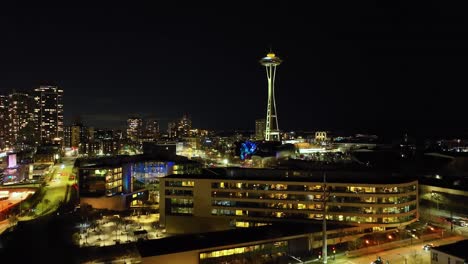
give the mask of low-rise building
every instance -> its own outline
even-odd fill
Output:
[[[467,253],[468,245],[468,240],[464,240],[455,243],[436,247],[431,249],[431,264],[464,264],[468,263],[468,251]]]
[[[133,156],[119,156],[83,159],[78,159],[75,164],[75,172],[78,176],[80,200],[80,204],[87,204],[97,209],[123,210],[127,209],[131,206],[140,206],[147,201],[151,203],[159,202],[159,182],[160,178],[170,174],[177,174],[195,172],[199,169],[201,165],[193,161],[188,160],[178,156],[173,160],[161,159],[143,155],[135,155]]]
[[[193,234],[166,237],[161,239],[141,240],[134,244],[119,245],[103,248],[89,247],[81,248],[77,253],[80,258],[80,263],[89,263],[104,259],[110,263],[114,261],[125,261],[129,263],[156,263],[189,264],[230,263],[288,263],[292,260],[297,261],[298,257],[311,256],[318,256],[321,249],[323,233],[321,225],[299,225],[276,224],[276,225]],[[358,235],[357,227],[337,225],[329,225],[327,231],[329,246],[355,239]],[[330,252],[330,258],[334,253]]]

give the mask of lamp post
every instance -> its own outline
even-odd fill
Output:
[[[326,223],[327,205],[326,205],[330,192],[327,191],[326,178],[326,173],[324,173],[323,176],[323,195],[322,199],[323,203],[323,212],[322,231],[323,235],[322,250],[323,254],[322,255],[323,259],[323,263],[326,264],[327,262],[327,228]]]

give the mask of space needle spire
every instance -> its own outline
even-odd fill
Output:
[[[265,66],[266,70],[268,85],[268,98],[266,119],[265,140],[268,141],[280,141],[280,136],[276,106],[275,95],[275,85],[276,67],[283,61],[278,57],[271,51],[265,57],[260,60],[261,65]]]

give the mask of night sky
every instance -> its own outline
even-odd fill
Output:
[[[195,127],[211,129],[254,129],[254,120],[266,116],[267,85],[264,68],[257,62],[271,47],[284,62],[279,66],[277,78],[277,103],[280,127],[284,130],[349,129],[385,131],[399,129],[467,129],[466,99],[468,58],[467,24],[466,9],[440,1],[417,5],[397,4],[385,6],[377,2],[348,1],[336,2],[311,1],[308,5],[271,4],[259,4],[234,2],[217,6],[176,4],[171,5],[149,4],[127,1],[126,5],[86,6],[25,6],[3,7],[0,12],[0,92],[30,89],[42,83],[52,83],[64,88],[65,117],[67,125],[79,114],[88,125],[100,127],[121,127],[128,115],[137,114],[159,118],[164,128],[167,121],[189,113]]]

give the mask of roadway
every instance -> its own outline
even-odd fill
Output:
[[[451,236],[449,237],[443,238],[431,241],[416,243],[411,246],[402,247],[384,251],[377,253],[368,254],[357,257],[351,258],[344,256],[340,256],[335,259],[337,260],[331,260],[329,255],[328,263],[333,264],[357,264],[370,263],[376,260],[379,255],[385,264],[388,259],[390,264],[401,264],[424,263],[431,263],[430,256],[430,251],[423,250],[422,248],[425,244],[432,243],[437,247],[438,246],[449,244],[462,240],[467,239],[466,237],[462,236]]]
[[[58,207],[61,201],[68,201],[67,197],[65,197],[68,185],[74,184],[75,180],[69,180],[69,177],[72,172],[75,158],[63,158],[63,163],[58,163],[53,166],[52,173],[45,177],[44,197],[40,201],[33,210],[36,214],[28,214],[17,216],[17,221],[26,221],[31,220],[46,214],[54,212]],[[10,200],[1,201],[1,210],[4,211],[22,201],[22,199],[14,200],[8,199]],[[10,221],[7,219],[0,222],[0,234],[4,232],[11,225]],[[14,192],[14,189],[19,188],[25,188],[29,186],[24,184],[17,186],[8,186],[11,192]],[[32,187],[36,185],[31,185]]]
[[[69,177],[72,173],[75,158],[64,157],[62,163],[58,163],[53,166],[52,173],[45,178],[44,196],[40,202],[33,209],[36,214],[34,215],[23,216],[19,217],[19,220],[30,220],[40,216],[44,214],[52,213],[58,208],[61,201],[67,202],[69,198],[64,196],[67,194],[67,185],[72,185],[76,180],[70,180]]]

